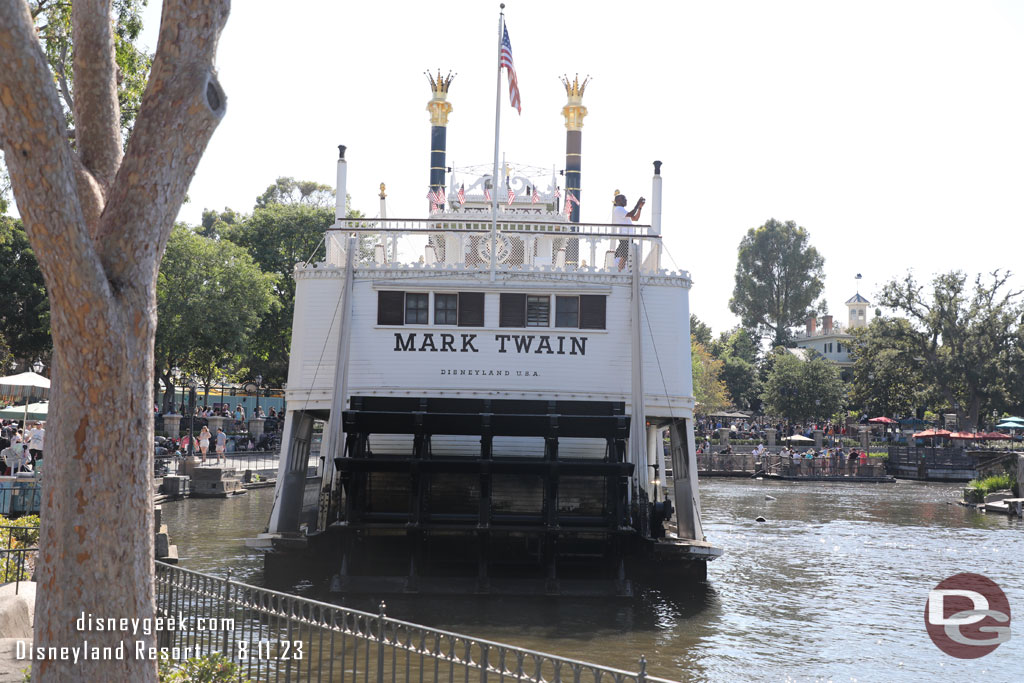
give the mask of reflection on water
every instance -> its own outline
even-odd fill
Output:
[[[712,480],[700,484],[707,537],[727,551],[709,567],[710,585],[644,592],[631,600],[558,600],[552,599],[388,597],[389,616],[526,647],[634,670],[641,653],[647,657],[650,673],[689,681],[832,680],[903,681],[981,677],[993,681],[1019,680],[1024,643],[1019,626],[1011,625],[1014,638],[981,660],[957,660],[944,655],[931,643],[924,629],[924,604],[929,590],[947,576],[964,571],[983,573],[1001,585],[1017,615],[1024,615],[1024,523],[1003,516],[983,515],[952,504],[960,496],[958,486],[904,482],[878,485]],[[230,500],[194,500],[165,504],[163,515],[184,567],[221,574],[230,567],[238,579],[259,584],[262,578],[261,554],[245,549],[243,539],[264,529],[274,494],[271,488]],[[375,599],[350,600],[352,607],[375,610]],[[753,521],[760,514],[769,520],[764,524]]]

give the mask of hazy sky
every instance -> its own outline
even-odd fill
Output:
[[[728,310],[738,243],[747,230],[773,217],[803,225],[826,260],[826,296],[832,313],[845,319],[844,301],[855,293],[855,273],[865,274],[859,290],[872,300],[882,282],[911,268],[921,277],[956,268],[974,272],[1021,267],[1024,175],[1024,3],[971,1],[875,2],[551,2],[512,0],[505,9],[522,96],[522,116],[509,107],[503,80],[501,148],[512,165],[564,168],[563,73],[593,76],[583,100],[589,111],[583,130],[582,221],[608,222],[613,190],[650,197],[651,160],[663,160],[665,244],[676,264],[694,277],[690,309],[719,332],[737,322]],[[348,188],[354,207],[376,216],[378,185],[387,183],[390,217],[424,217],[429,155],[428,69],[458,72],[449,94],[448,165],[490,165],[493,147],[498,2],[339,2],[236,0],[218,52],[220,77],[228,96],[228,112],[202,160],[179,218],[195,224],[204,208],[251,210],[256,196],[279,175],[334,184],[337,144],[348,145]],[[160,2],[151,0],[143,43],[155,49]]]

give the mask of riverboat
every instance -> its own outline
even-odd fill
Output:
[[[638,580],[688,584],[706,578],[707,563],[723,553],[706,540],[701,522],[693,425],[694,405],[689,337],[689,273],[663,268],[661,238],[662,162],[654,161],[650,224],[631,226],[579,222],[584,82],[567,80],[565,190],[553,171],[550,179],[499,170],[464,179],[445,167],[450,78],[439,75],[431,83],[430,211],[426,218],[390,219],[382,183],[378,218],[351,220],[345,214],[347,163],[339,146],[336,223],[326,232],[324,261],[297,264],[294,321],[279,474],[267,537],[275,549],[265,556],[268,578],[289,566],[326,565],[337,592],[382,594],[386,592],[629,595]],[[319,458],[310,456],[319,423],[324,424]]]

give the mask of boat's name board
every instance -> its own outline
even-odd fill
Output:
[[[587,337],[581,336],[497,334],[492,341],[498,353],[569,355],[585,355]],[[465,352],[478,353],[480,349],[475,345],[485,343],[477,338],[481,335],[464,333],[458,335],[446,333],[437,334],[431,333],[394,333],[395,339],[394,351],[417,352]]]

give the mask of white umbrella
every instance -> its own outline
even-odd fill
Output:
[[[47,418],[48,403],[44,401],[39,403],[31,403],[24,406],[10,406],[0,410],[0,418],[6,419],[43,420]]]
[[[21,398],[27,400],[24,409],[23,421],[27,423],[29,410],[28,398],[48,398],[50,386],[50,379],[34,372],[23,372],[15,375],[0,377],[0,400],[6,399],[11,400]]]

